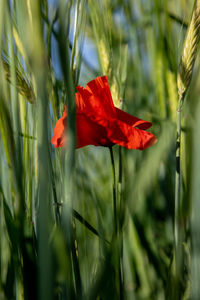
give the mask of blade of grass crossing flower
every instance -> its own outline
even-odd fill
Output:
[[[40,299],[52,299],[51,284],[51,255],[49,243],[50,216],[49,205],[51,198],[51,181],[49,171],[50,166],[49,159],[49,149],[47,124],[48,120],[46,115],[47,97],[44,92],[42,94],[43,85],[39,86],[43,81],[40,77],[41,82],[36,85],[40,88],[40,97],[38,100],[38,107],[37,111],[38,115],[38,124],[37,122],[38,129],[37,133],[38,149],[38,155],[39,171],[38,178],[39,182],[38,191],[39,202],[38,223],[39,252],[39,263],[40,267],[39,271],[40,285]]]
[[[69,15],[70,7],[66,7],[66,6],[63,1],[61,1],[59,9],[60,19],[60,28],[58,40],[59,44],[59,48],[61,61],[63,77],[65,83],[66,93],[67,91],[66,100],[67,108],[69,117],[68,118],[68,139],[69,137],[68,146],[68,150],[69,154],[67,170],[66,170],[68,174],[69,178],[74,164],[74,160],[75,138],[75,109],[74,90],[72,78],[70,70],[69,57],[69,50],[67,41],[68,37],[66,32],[64,28],[66,23],[65,16],[65,12]]]
[[[68,114],[68,147],[67,156],[65,153],[64,182],[65,182],[64,191],[65,198],[64,200],[65,204],[63,208],[61,219],[62,219],[61,223],[63,227],[64,233],[67,237],[68,243],[72,252],[73,267],[75,279],[75,284],[77,296],[80,298],[82,294],[82,287],[80,271],[78,258],[76,249],[75,244],[77,243],[74,235],[75,233],[73,226],[72,214],[71,209],[72,194],[71,194],[73,182],[72,176],[75,159],[74,150],[75,152],[75,134],[76,130],[75,123],[75,109],[74,90],[72,76],[70,71],[69,50],[68,31],[64,28],[69,28],[70,24],[69,21],[69,17],[66,21],[66,15],[70,16],[71,2],[70,0],[67,4],[63,1],[60,1],[59,6],[59,13],[60,27],[58,37],[59,51],[61,60],[62,72],[66,90],[67,94],[66,99]]]
[[[49,142],[49,132],[48,128],[49,120],[49,115],[47,114],[48,100],[46,85],[47,87],[46,75],[44,71],[49,66],[46,66],[46,60],[45,49],[42,34],[43,28],[41,22],[41,18],[40,1],[31,2],[29,1],[23,4],[28,6],[28,19],[29,17],[28,29],[33,35],[35,44],[34,53],[31,53],[32,60],[31,65],[32,70],[36,84],[37,90],[37,116],[37,132],[36,130],[37,138],[38,171],[37,199],[38,203],[37,229],[38,243],[38,267],[39,286],[38,295],[39,299],[53,299],[52,274],[52,253],[51,244],[49,243],[51,224],[50,209],[50,205],[52,202],[52,187],[50,173]],[[30,36],[26,36],[26,46],[30,41]],[[32,27],[32,19],[35,25],[36,26]]]

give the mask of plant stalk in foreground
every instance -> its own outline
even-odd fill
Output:
[[[120,212],[117,205],[117,200],[120,200],[121,196],[121,166],[121,154],[119,158],[120,159],[119,164],[119,174],[118,189],[116,188],[117,184],[116,179],[115,164],[113,151],[112,147],[109,147],[111,160],[112,169],[113,183],[113,206],[114,226],[114,237],[115,237],[114,241],[116,242],[117,248],[117,281],[119,281],[119,291],[120,299],[123,299],[123,289],[122,278],[121,265],[122,267],[121,258],[121,236],[120,231],[119,233],[120,228],[119,226],[121,222],[118,219],[118,211],[119,213],[119,218],[120,216]]]
[[[179,102],[177,112],[177,130],[176,151],[176,164],[175,185],[175,208],[174,223],[174,227],[175,249],[175,278],[176,282],[175,287],[175,295],[177,294],[179,282],[181,277],[182,259],[183,254],[182,251],[183,234],[181,224],[181,209],[180,211],[181,205],[181,176],[180,169],[181,171],[180,161],[181,153],[180,149],[181,141],[181,115],[182,103],[182,99],[179,99]]]
[[[180,159],[181,155],[180,151],[181,147],[181,111],[184,98],[190,84],[195,61],[199,44],[200,36],[200,0],[196,0],[194,7],[190,24],[187,31],[182,53],[179,69],[177,80],[177,85],[178,89],[179,99],[177,114],[177,131],[176,154],[176,164],[175,187],[175,212],[174,227],[175,249],[175,272],[174,299],[180,299],[180,282],[182,279],[183,251],[184,231],[182,224],[181,201],[181,168]]]
[[[117,219],[117,202],[116,185],[116,180],[115,165],[113,151],[112,147],[109,147],[111,160],[112,169],[113,189],[113,210],[114,222],[114,226],[115,234],[117,235],[118,230]]]

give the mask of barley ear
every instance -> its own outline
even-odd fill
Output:
[[[25,79],[23,75],[22,75],[18,69],[16,69],[17,89],[20,94],[26,98],[26,100],[32,104],[33,104],[35,100],[35,96],[32,88],[30,84],[27,79]],[[3,66],[7,81],[10,82],[11,82],[10,67],[9,63],[7,61],[3,60]]]
[[[200,37],[200,0],[197,0],[194,7],[191,21],[189,25],[184,43],[182,55],[177,79],[177,83],[178,89],[179,99],[183,99],[188,88],[192,77],[192,73],[197,53]]]

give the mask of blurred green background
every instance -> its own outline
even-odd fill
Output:
[[[200,205],[200,167],[199,96],[200,90],[199,71],[199,56],[196,62],[192,81],[182,110],[181,175],[181,197],[179,205],[179,220],[175,217],[176,123],[176,114],[178,99],[176,78],[186,31],[191,18],[194,1],[190,0],[67,0],[50,1],[44,0],[0,0],[0,157],[0,299],[60,299],[146,299],[200,299],[200,249],[199,245],[200,223],[199,213]],[[113,234],[113,176],[109,148],[89,146],[75,151],[75,110],[74,99],[75,87],[79,84],[85,86],[88,81],[103,75],[108,76],[114,104],[133,115],[153,123],[151,131],[159,138],[156,145],[144,151],[121,149],[117,146],[113,147],[115,166],[115,191],[117,196],[118,235]],[[62,114],[66,102],[70,118],[68,122],[69,144],[67,149],[54,149],[50,142],[55,124]],[[181,270],[177,278],[174,255],[174,225],[177,221],[181,235],[179,251],[181,263]]]

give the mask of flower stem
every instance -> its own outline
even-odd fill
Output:
[[[119,200],[120,202],[121,196],[121,185],[122,173],[121,156],[121,152],[119,152],[119,174],[118,185],[118,189],[115,187],[117,186],[116,177],[115,167],[114,156],[113,152],[112,147],[109,148],[110,152],[111,162],[112,167],[113,183],[113,205],[114,225],[114,232],[115,240],[117,244],[117,282],[119,282],[119,291],[120,299],[122,300],[123,298],[123,293],[122,274],[121,270],[122,262],[121,256],[122,252],[122,248],[119,229],[121,229],[120,226],[121,223],[117,216],[117,211],[119,211],[119,217],[121,217],[121,213],[120,212],[117,208],[117,200]]]
[[[114,228],[116,236],[117,236],[118,229],[117,218],[117,203],[116,186],[116,180],[115,165],[113,151],[112,147],[109,147],[111,160],[112,169],[113,185],[113,205],[114,221]]]
[[[119,272],[120,290],[120,298],[121,300],[124,299],[123,286],[123,233],[122,229],[124,217],[124,207],[122,201],[122,147],[119,146],[119,167],[118,182],[117,197],[119,205],[119,233],[120,237],[119,242],[120,240],[119,247]]]

